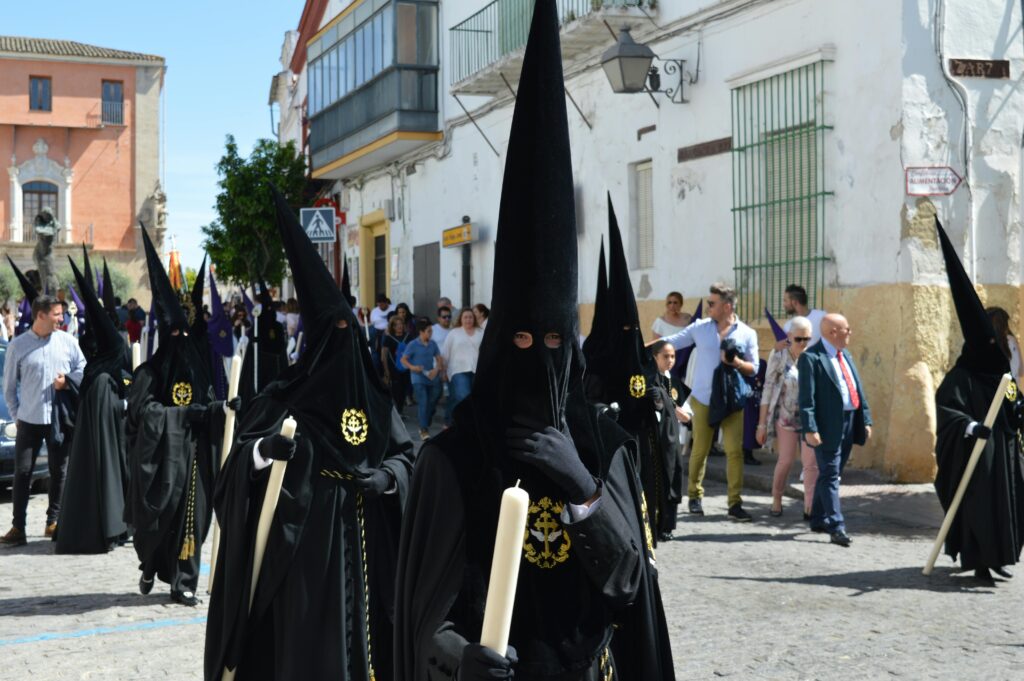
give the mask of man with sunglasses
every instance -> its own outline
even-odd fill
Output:
[[[852,541],[846,532],[845,522],[840,508],[839,481],[854,444],[864,445],[870,437],[872,421],[869,407],[851,353],[846,349],[850,338],[850,327],[846,318],[839,314],[827,314],[821,322],[821,340],[801,355],[798,363],[801,430],[807,444],[814,448],[819,472],[815,488],[810,523],[811,530],[830,534],[832,543],[848,548]]]
[[[688,482],[689,510],[691,514],[702,515],[703,482],[707,458],[712,444],[714,429],[709,420],[713,378],[720,363],[731,366],[747,377],[756,375],[759,363],[758,341],[756,332],[737,318],[734,310],[736,295],[733,289],[722,283],[716,283],[709,288],[710,294],[705,302],[707,317],[689,325],[679,332],[662,338],[678,350],[692,346],[696,347],[696,362],[690,403],[694,413],[691,422],[693,430],[693,444],[690,458]],[[743,409],[730,414],[718,425],[723,435],[727,460],[728,514],[730,519],[742,522],[751,521],[751,516],[742,507],[741,491],[743,484]],[[719,348],[726,339],[734,340],[739,349],[739,353],[730,358]]]

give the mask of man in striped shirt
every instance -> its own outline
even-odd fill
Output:
[[[45,536],[52,537],[56,532],[66,466],[66,445],[70,440],[70,433],[62,433],[62,423],[57,422],[54,407],[60,393],[81,383],[86,362],[76,339],[58,328],[63,320],[63,307],[54,297],[40,294],[32,303],[33,326],[9,343],[4,368],[3,393],[11,417],[17,424],[15,451],[15,477],[13,485],[13,525],[10,531],[0,539],[0,543],[10,546],[26,544],[25,526],[32,472],[43,443],[46,442],[50,481]]]

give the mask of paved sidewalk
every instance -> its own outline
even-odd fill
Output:
[[[788,498],[783,518],[768,518],[770,496],[753,488],[745,493],[745,506],[756,516],[752,524],[727,521],[724,485],[711,478],[708,483],[704,518],[682,515],[675,540],[660,544],[657,554],[678,679],[875,679],[897,677],[912,679],[1016,679],[1024,668],[1024,575],[989,588],[955,572],[945,557],[930,579],[920,575],[937,523],[934,500],[922,486],[858,485],[852,473],[843,494],[853,545],[849,550],[830,545],[825,536],[809,533],[800,517],[801,501]],[[0,552],[0,680],[201,680],[206,603],[193,610],[172,604],[162,583],[148,597],[137,594],[137,563],[131,546],[100,556],[55,556],[52,543],[42,539],[46,495],[35,495],[29,507],[29,545]],[[11,511],[9,491],[0,492],[0,531],[6,530]],[[203,547],[204,566],[209,559],[209,543]],[[409,408],[406,425],[416,432]]]

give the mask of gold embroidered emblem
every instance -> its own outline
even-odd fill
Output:
[[[227,336],[227,331],[223,329],[219,332],[219,337],[222,338],[226,338]]]
[[[674,386],[671,390],[671,397],[673,401],[678,401],[679,395],[678,391]]]
[[[568,560],[571,542],[560,523],[560,516],[564,508],[564,503],[553,501],[548,497],[544,497],[535,503],[531,503],[528,511],[527,526],[524,535],[524,554],[528,562],[542,569],[551,569]]]
[[[634,398],[642,398],[646,393],[646,381],[644,375],[635,375],[629,378],[629,387],[630,395]]]
[[[642,521],[644,526],[645,540],[649,555],[649,559],[653,565],[656,560],[653,542],[653,535],[650,523],[650,519],[645,495],[641,490],[641,509]]]
[[[1018,388],[1015,381],[1011,380],[1007,386],[1006,395],[1006,399],[1012,402],[1016,401],[1018,394]]]
[[[192,388],[190,384],[185,382],[180,382],[175,384],[174,385],[172,391],[172,401],[177,406],[186,406],[191,404],[193,396]]]
[[[123,380],[123,384],[126,386],[130,386],[132,382],[132,379],[124,376]]]
[[[269,339],[271,340],[275,340],[276,338],[276,332],[274,329],[270,329],[268,333]]]
[[[346,409],[343,413],[340,426],[344,438],[350,445],[357,446],[362,444],[367,441],[368,433],[368,420],[364,411],[359,409]]]

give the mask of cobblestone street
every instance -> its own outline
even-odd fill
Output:
[[[769,496],[748,491],[744,505],[755,515],[754,523],[740,524],[725,520],[724,484],[709,483],[705,518],[683,517],[675,540],[660,545],[657,555],[679,679],[875,679],[893,677],[913,679],[1013,679],[1024,669],[1024,575],[991,588],[978,585],[970,576],[954,574],[948,559],[941,559],[931,579],[920,572],[941,516],[929,485],[849,487],[845,499],[853,547],[845,550],[804,529],[799,501],[787,499],[783,518],[768,518]],[[52,543],[42,539],[46,495],[34,495],[29,510],[29,545],[0,552],[0,679],[79,679],[119,681],[130,679],[201,680],[206,603],[194,610],[172,604],[162,583],[148,597],[138,594],[135,555],[130,545],[102,556],[54,556]],[[7,526],[11,509],[9,490],[0,495],[0,520]],[[203,548],[205,573],[210,546]]]

